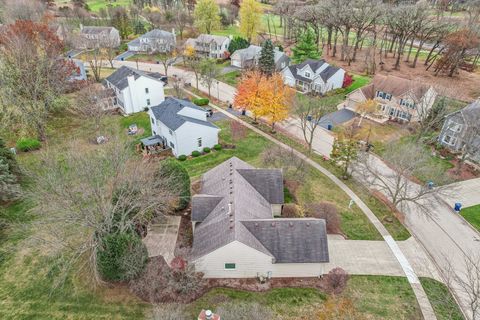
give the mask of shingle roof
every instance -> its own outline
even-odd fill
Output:
[[[260,55],[262,50],[262,47],[254,45],[250,45],[249,47],[243,49],[239,49],[234,52],[233,55],[237,55],[241,56],[243,60],[250,60],[255,58],[259,58]],[[285,55],[285,53],[276,49],[274,49],[274,59],[275,63]]]
[[[191,220],[195,222],[202,222],[218,204],[223,198],[219,196],[199,194],[192,197],[192,213]]]
[[[275,259],[275,262],[323,262],[328,261],[327,245],[325,224],[316,219],[308,219],[310,223],[307,230],[306,219],[273,219],[271,205],[283,202],[283,180],[280,170],[256,169],[238,158],[233,157],[202,175],[202,188],[200,198],[209,195],[222,198],[206,217],[203,203],[199,207],[200,213],[195,213],[196,205],[192,207],[192,216],[202,220],[195,228],[192,252],[193,260],[197,259],[233,241],[238,241]],[[261,225],[278,221],[279,229],[261,231],[254,225],[257,221]],[[275,235],[277,231],[283,230],[286,225],[290,228],[283,239],[279,239],[282,232]],[[257,172],[259,177],[254,177]],[[211,202],[207,205],[213,206]]]
[[[173,33],[166,31],[158,29],[154,29],[142,35],[141,38],[171,38],[173,39],[175,37]]]
[[[328,246],[325,220],[321,219],[270,219],[268,220],[258,220],[242,221],[242,223],[263,245],[275,258],[276,263],[308,263],[329,262]]]
[[[200,34],[196,39],[196,41],[204,43],[209,43],[214,42],[219,45],[221,45],[224,41],[228,39],[228,37],[224,36],[215,35],[205,34]]]
[[[312,81],[312,79],[311,78],[307,78],[297,73],[297,65],[290,65],[292,66],[288,66],[288,67],[290,71],[294,77],[295,78],[302,81],[307,83],[311,83]]]
[[[127,66],[122,66],[109,76],[105,79],[119,89],[122,90],[128,86],[128,79],[127,81],[128,76],[134,76],[135,80],[142,76],[153,78],[158,80],[161,75],[157,73],[151,73],[131,68]]]
[[[185,108],[189,108],[198,110],[205,111],[203,108],[199,107],[192,103],[188,101],[171,97],[167,97],[162,103],[157,106],[150,107],[156,119],[162,122],[166,126],[173,131],[177,130],[180,127],[185,123],[188,122],[210,127],[214,128],[218,128],[213,124],[207,121],[205,121],[178,114],[181,110]]]
[[[430,88],[431,86],[425,84],[419,83],[413,80],[398,77],[390,75],[385,76],[379,74],[374,76],[371,83],[367,86],[361,88],[361,90],[367,99],[371,99],[375,98],[375,92],[380,91],[392,94],[395,97],[400,97],[408,94],[412,98],[418,100],[422,99],[425,94]]]
[[[330,65],[320,73],[320,76],[323,80],[325,82],[333,76],[341,68],[333,66]]]
[[[85,26],[81,29],[81,33],[86,34],[96,34],[105,33],[103,32],[109,33],[116,28],[112,27],[96,26]]]
[[[325,60],[322,59],[318,60],[311,59],[307,59],[307,60],[299,64],[295,65],[298,69],[302,69],[304,66],[309,65],[311,69],[315,72],[319,68],[325,63]]]

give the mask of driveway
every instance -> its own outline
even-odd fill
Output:
[[[122,53],[116,57],[115,56],[114,60],[121,61],[127,60],[129,58],[135,55],[137,53],[132,51],[131,51],[127,51],[123,53]]]
[[[480,178],[475,178],[477,179],[472,179],[455,183],[451,185],[454,189],[451,196],[447,197],[444,199],[447,203],[453,207],[454,203],[458,202],[462,203],[462,207],[468,207],[480,204]]]
[[[181,217],[175,216],[166,216],[161,222],[154,224],[150,226],[147,232],[147,236],[142,240],[147,248],[149,258],[150,257],[163,256],[166,262],[169,264],[174,257],[174,251],[176,243]]]

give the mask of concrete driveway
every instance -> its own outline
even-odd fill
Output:
[[[452,184],[452,194],[444,199],[447,203],[453,207],[455,202],[461,202],[463,207],[467,207],[480,204],[480,178],[463,181]]]
[[[175,216],[168,216],[164,218],[163,217],[162,221],[156,224],[153,224],[148,228],[147,235],[142,241],[146,245],[149,257],[163,256],[166,262],[169,264],[174,257],[174,251],[177,239],[178,233],[181,217]]]
[[[347,122],[356,117],[356,113],[350,110],[346,109],[341,109],[339,110],[331,113],[325,116],[320,119],[319,124],[322,128],[327,129],[329,129],[329,125],[330,126],[330,130],[334,128],[336,126],[344,123]]]

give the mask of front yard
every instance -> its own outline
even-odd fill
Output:
[[[463,208],[460,212],[460,214],[475,228],[480,232],[480,205],[476,205],[471,207]]]

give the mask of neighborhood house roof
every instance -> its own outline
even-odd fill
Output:
[[[386,76],[382,75],[375,75],[370,84],[360,89],[366,99],[371,99],[375,98],[376,91],[380,91],[392,94],[395,97],[399,97],[407,94],[412,98],[416,100],[422,99],[426,92],[429,90],[430,86],[425,84],[419,83],[413,80],[398,77],[390,75]]]
[[[254,45],[250,45],[249,47],[243,49],[239,49],[234,52],[233,55],[238,55],[244,60],[250,60],[255,59],[255,58],[260,56],[262,49],[262,47]],[[274,49],[274,61],[276,62],[282,58],[285,54],[284,52],[277,50],[279,49]]]
[[[233,157],[202,175],[202,181],[201,194],[194,196],[192,200],[192,221],[199,221],[194,230],[194,238],[192,251],[193,259],[199,258],[234,241],[240,242],[273,258],[276,263],[313,262],[325,262],[329,261],[325,224],[324,220],[314,219],[272,219],[272,204],[283,204],[283,176],[281,170],[275,169],[256,169],[238,158]]]
[[[128,86],[128,77],[132,75],[136,81],[140,76],[144,76],[158,80],[162,75],[158,73],[151,73],[131,68],[126,66],[122,66],[109,76],[105,79],[121,91]]]
[[[141,38],[172,38],[174,37],[173,33],[166,31],[158,29],[154,29],[142,35]]]
[[[198,42],[205,43],[209,43],[214,42],[219,45],[223,44],[228,38],[229,37],[224,36],[212,35],[206,34],[202,34],[196,38],[197,43]]]
[[[112,27],[108,27],[92,26],[85,26],[81,28],[81,33],[86,34],[94,34],[109,33],[116,28]]]
[[[215,125],[207,121],[202,120],[182,115],[178,113],[185,108],[189,108],[198,110],[205,111],[204,109],[197,106],[189,101],[184,100],[171,97],[169,97],[160,104],[156,106],[151,107],[152,112],[155,118],[160,121],[171,130],[174,131],[181,127],[184,123],[188,122],[210,127],[217,128]]]
[[[159,135],[155,135],[147,138],[141,139],[142,144],[145,146],[151,146],[155,145],[160,144],[162,143],[162,139]]]
[[[317,75],[311,78],[307,78],[298,73],[298,69],[299,70],[303,69],[307,64],[315,74],[319,68],[325,64],[327,64],[324,59],[318,60],[309,59],[297,65],[292,65],[288,67],[293,76],[297,79],[307,83],[312,83],[318,75],[325,82],[329,79],[341,69],[341,68],[329,65]]]

